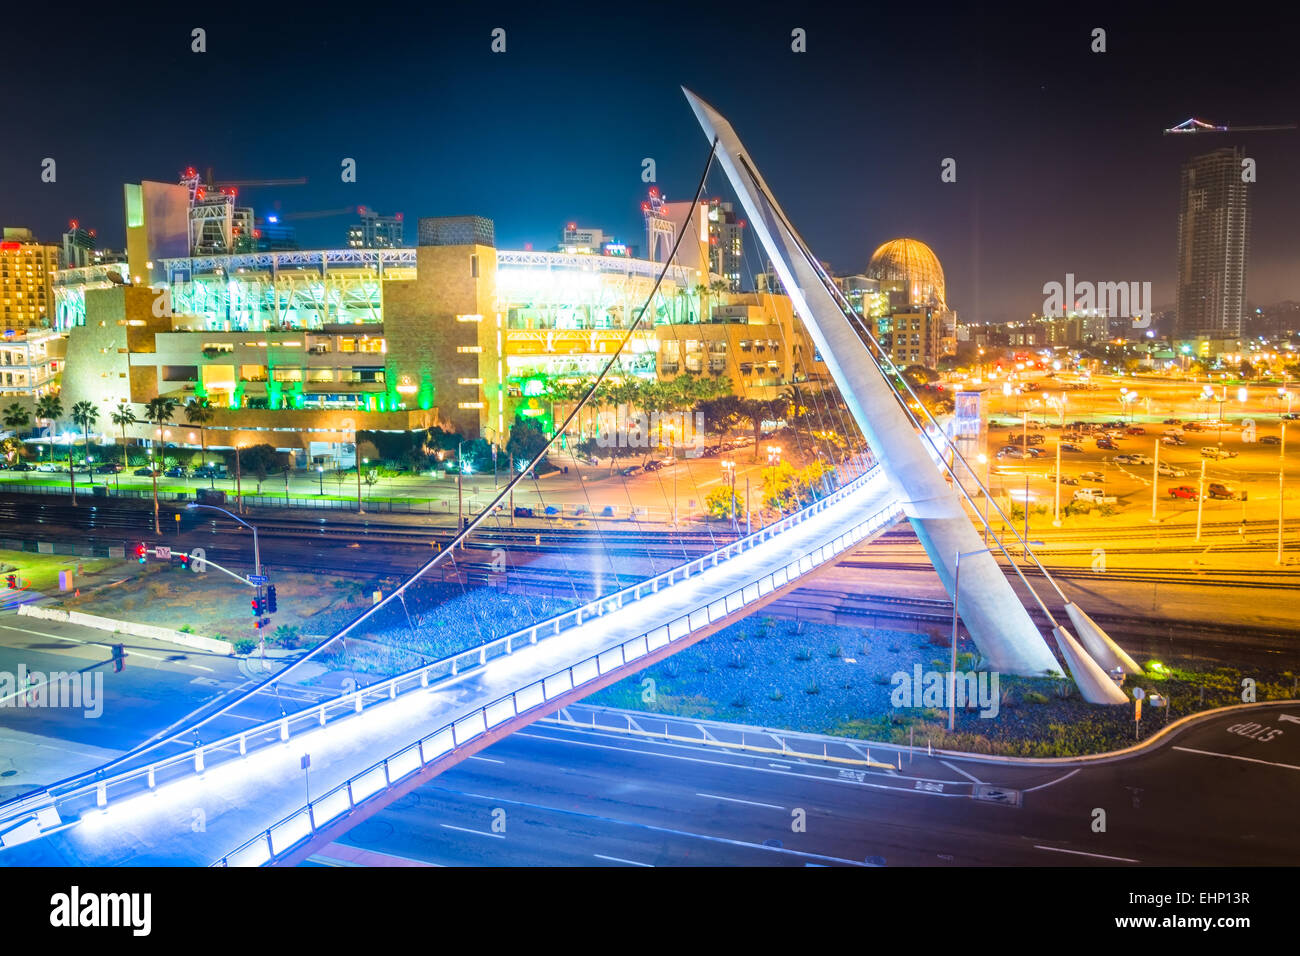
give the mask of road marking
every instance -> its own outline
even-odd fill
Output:
[[[709,799],[713,799],[747,805],[756,807],[781,810],[786,810],[784,806],[773,805],[736,798],[697,792],[695,796]]]
[[[20,628],[9,625],[0,625],[3,628],[33,635],[89,646],[97,646],[111,649],[112,644],[105,642],[81,640],[60,635]],[[150,659],[162,662],[168,659],[133,649],[128,655]],[[172,663],[181,664],[212,672],[212,669],[199,665],[182,662],[168,661]]]
[[[1256,763],[1285,769],[1300,770],[1300,766],[1235,755],[1199,750],[1180,746],[1176,746],[1171,749],[1189,753]]]
[[[499,759],[475,755],[471,755],[466,759],[475,760],[497,764],[504,765],[506,761]]]
[[[1046,788],[1063,781],[1078,773],[1083,768],[1077,768],[1060,777],[1043,784],[1024,790],[1025,793],[1034,791]]]
[[[1134,863],[1140,863],[1140,861],[1135,859],[1111,856],[1042,845],[1033,845],[1038,849],[1042,850],[1090,857],[1115,861]]]
[[[653,864],[644,863],[601,854],[593,854],[593,857],[613,862],[622,863],[634,866],[654,868]]]
[[[982,784],[984,782],[963,770],[944,760],[940,760],[939,762],[950,769],[977,784]]]
[[[494,833],[456,826],[444,823],[439,825],[445,828],[462,832],[495,838],[504,839],[504,834]]]
[[[598,820],[624,827],[630,827],[712,842],[797,856],[830,861],[858,867],[871,866],[872,864],[817,853],[755,843],[730,838],[623,820],[591,813],[503,798],[442,787],[437,787],[441,791],[491,802],[518,805],[556,814]]]

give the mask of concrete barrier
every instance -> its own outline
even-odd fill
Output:
[[[231,642],[187,633],[168,628],[106,618],[79,612],[71,612],[25,604],[18,608],[18,615],[75,624],[95,629],[128,634],[180,645],[207,652],[228,655],[234,655],[234,648]]]

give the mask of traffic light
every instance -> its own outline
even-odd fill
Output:
[[[6,584],[9,589],[16,590],[17,588],[17,578],[15,574],[8,574],[6,578]]]
[[[140,541],[135,550],[135,554],[140,564],[145,564],[148,549],[146,543]]]
[[[266,590],[265,609],[267,614],[271,614],[275,613],[277,609],[276,594],[276,588],[272,585],[268,585]]]
[[[262,602],[260,598],[253,598],[250,602],[254,618],[260,617],[262,610]]]
[[[115,672],[121,672],[124,668],[124,660],[125,656],[124,645],[119,643],[112,645],[112,656]]]

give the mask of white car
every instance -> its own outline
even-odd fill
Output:
[[[1200,449],[1200,455],[1205,458],[1222,459],[1236,457],[1236,453],[1230,450],[1216,446],[1205,446]]]
[[[1162,462],[1157,468],[1158,474],[1163,477],[1170,477],[1177,478],[1186,476],[1187,472],[1183,469]]]
[[[1154,464],[1154,460],[1144,455],[1136,454],[1117,455],[1114,460],[1118,463],[1141,466],[1151,465]]]

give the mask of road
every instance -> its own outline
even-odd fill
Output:
[[[714,748],[541,723],[509,737],[391,805],[315,855],[310,862],[325,865],[383,862],[383,856],[426,865],[488,866],[876,865],[900,866],[1134,866],[1293,865],[1300,856],[1300,832],[1294,825],[1294,796],[1300,773],[1300,706],[1293,703],[1215,715],[1134,756],[1103,762],[1050,767],[1017,765],[982,759],[903,755],[903,772],[861,771],[808,761],[721,752]],[[1019,807],[972,797],[981,783],[1018,795]],[[1098,809],[1105,812],[1104,832],[1097,832]],[[878,760],[888,749],[871,745]]]

